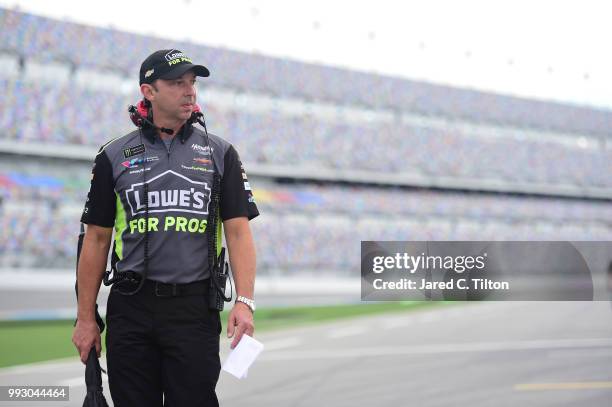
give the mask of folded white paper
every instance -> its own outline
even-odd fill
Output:
[[[263,350],[264,346],[263,344],[250,336],[244,334],[239,342],[236,346],[229,354],[227,358],[223,364],[222,369],[238,378],[239,379],[246,378],[248,369]]]

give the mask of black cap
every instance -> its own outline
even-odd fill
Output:
[[[189,70],[192,70],[196,76],[207,77],[211,74],[208,69],[201,65],[194,65],[191,59],[185,55],[182,51],[174,49],[168,49],[166,50],[160,50],[155,52],[146,58],[143,62],[140,69],[140,84],[153,82],[157,79],[175,79],[180,77]]]

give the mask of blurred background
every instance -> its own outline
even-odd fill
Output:
[[[102,143],[133,130],[126,108],[140,99],[136,76],[142,60],[155,49],[176,48],[210,69],[211,77],[199,81],[199,96],[209,130],[233,143],[240,153],[262,215],[251,223],[258,254],[257,304],[272,309],[301,306],[345,306],[359,304],[360,240],[539,240],[612,241],[612,86],[606,13],[595,4],[553,2],[489,4],[493,2],[432,2],[399,6],[393,2],[296,5],[265,1],[239,1],[227,6],[187,0],[160,4],[111,2],[93,6],[84,2],[0,1],[0,317],[6,330],[24,321],[72,319],[76,308],[72,291],[79,220],[88,189],[92,160]],[[410,304],[396,305],[397,317],[382,316],[365,322],[333,322],[332,334],[324,323],[303,332],[269,334],[269,355],[248,385],[220,382],[221,399],[237,405],[257,393],[263,402],[293,404],[317,384],[316,375],[343,370],[352,363],[381,362],[368,368],[381,374],[379,385],[361,393],[349,384],[372,378],[336,375],[327,388],[302,399],[301,404],[349,405],[364,400],[411,400],[420,405],[499,404],[499,398],[536,405],[608,405],[612,393],[610,307],[608,303],[515,303],[414,307]],[[446,370],[447,396],[433,396],[415,381],[411,396],[392,390],[416,357],[421,379],[435,377],[434,367]],[[546,356],[552,374],[569,364],[577,367],[577,377],[534,377],[531,382],[561,383],[561,390],[531,393],[520,387],[539,366],[530,352]],[[45,382],[45,366],[0,372],[1,384]],[[367,326],[372,328],[370,346],[386,341],[383,330],[405,331],[413,342],[388,343],[386,351],[361,349]],[[417,348],[440,340],[460,342],[488,337],[492,341],[469,348]],[[490,373],[491,360],[464,358],[494,349],[498,367],[507,361],[511,378]],[[294,380],[267,364],[299,361]],[[79,366],[70,361],[64,381],[79,390]],[[459,380],[454,368],[466,363],[480,374]],[[0,349],[7,357],[12,346],[23,341],[23,331]],[[379,358],[414,355],[409,361],[383,364]],[[337,356],[352,339],[362,351]],[[7,366],[47,359],[43,356],[2,362]],[[450,353],[455,367],[440,365],[439,353]],[[322,335],[332,342],[316,346]],[[99,302],[104,313],[105,289]]]

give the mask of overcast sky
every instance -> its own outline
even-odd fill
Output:
[[[551,99],[612,108],[612,54],[610,50],[612,1],[572,1],[516,0],[512,1],[456,0],[399,1],[395,0],[353,1],[314,0],[300,1],[280,1],[244,0],[222,1],[172,0],[162,1],[125,0],[85,1],[51,0],[0,0],[0,5],[11,8],[17,4],[22,11],[101,26],[247,51],[367,71],[543,99]]]

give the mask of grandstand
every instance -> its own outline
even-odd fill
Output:
[[[211,68],[211,77],[200,81],[200,98],[210,130],[234,143],[243,156],[262,216],[253,223],[260,273],[274,275],[329,272],[345,276],[358,274],[360,240],[612,240],[612,112],[564,104],[524,99],[309,64],[173,41],[172,45]],[[136,75],[141,62],[152,49],[168,48],[168,40],[70,23],[0,8],[0,225],[0,268],[72,269],[78,222],[89,184],[90,166],[99,145],[133,128],[125,108],[139,99]]]

